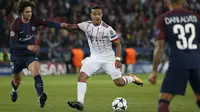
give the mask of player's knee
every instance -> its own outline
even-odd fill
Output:
[[[114,81],[115,85],[120,87],[125,85],[124,81],[119,79],[115,79]]]
[[[39,67],[33,67],[31,71],[33,73],[31,74],[35,76],[40,74],[40,70]]]
[[[165,93],[161,93],[160,95],[160,99],[167,100],[167,101],[171,101],[172,97],[173,99],[173,94]]]
[[[116,83],[115,84],[115,85],[121,87],[125,85],[119,82],[118,82]]]
[[[195,96],[196,96],[196,100],[199,100],[200,102],[200,93],[196,93]]]
[[[13,83],[19,86],[21,83],[21,79],[13,79]]]
[[[78,81],[82,81],[80,82],[85,81],[85,83],[88,78],[89,78],[87,74],[83,72],[80,72],[78,76]]]

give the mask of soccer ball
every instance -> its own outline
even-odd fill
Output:
[[[112,103],[112,107],[114,111],[115,112],[125,112],[128,106],[128,103],[127,102],[124,98],[118,97],[114,99]]]

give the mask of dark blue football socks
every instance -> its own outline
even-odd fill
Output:
[[[35,88],[37,92],[38,96],[42,96],[41,95],[43,92],[43,83],[42,79],[40,75],[38,75],[34,77],[35,81]]]

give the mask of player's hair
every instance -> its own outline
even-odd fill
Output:
[[[24,11],[26,7],[31,7],[32,9],[35,8],[35,3],[30,0],[31,1],[25,0],[20,0],[18,3],[18,13],[20,14]]]
[[[91,10],[92,13],[92,10],[97,9],[101,9],[102,11],[102,8],[101,7],[96,5],[97,6],[92,7]]]

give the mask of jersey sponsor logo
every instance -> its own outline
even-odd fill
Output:
[[[15,32],[13,31],[11,31],[10,34],[11,37],[14,37],[15,36]]]
[[[34,33],[33,35],[26,35],[26,38],[22,39],[24,38],[19,38],[19,41],[27,41],[33,38],[34,37]]]
[[[31,29],[33,30],[31,31],[33,31],[37,30],[36,29],[35,25],[34,27],[33,25]]]

